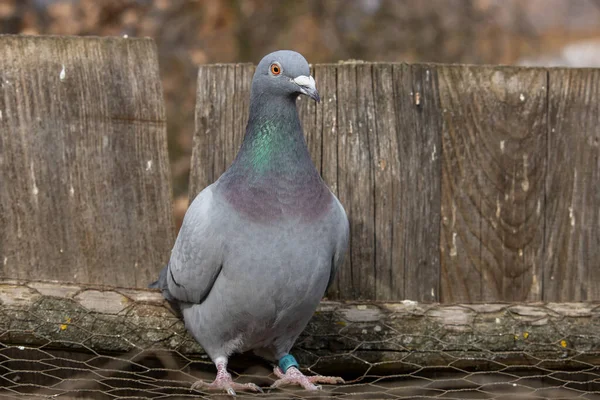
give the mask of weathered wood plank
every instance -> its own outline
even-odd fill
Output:
[[[350,261],[338,271],[340,298],[351,299],[373,298],[375,287],[373,278],[374,260],[374,206],[371,144],[373,132],[372,117],[367,117],[372,111],[372,80],[369,66],[352,63],[338,64],[337,78],[338,114],[338,188],[339,198],[345,208],[350,220],[350,243],[347,256]]]
[[[545,69],[532,69],[460,66],[442,66],[438,68],[441,104],[444,111],[443,146],[442,211],[442,301],[520,301],[541,299],[543,245],[544,179],[546,160],[547,79]]]
[[[440,84],[441,99],[444,122],[442,157],[442,192],[441,211],[442,219],[440,240],[441,262],[441,301],[477,301],[482,299],[482,273],[479,266],[480,246],[479,230],[481,215],[471,210],[479,205],[478,194],[473,192],[474,187],[468,184],[474,182],[474,175],[478,172],[471,169],[468,164],[473,152],[470,135],[474,134],[462,126],[461,114],[454,111],[461,108],[461,94],[452,85],[458,72],[454,70],[438,72]],[[453,74],[448,78],[444,77],[446,73]],[[454,122],[455,118],[461,122]],[[446,84],[446,79],[451,80]],[[467,186],[466,191],[462,186]]]
[[[376,198],[377,194],[375,176],[375,169],[379,166],[376,157],[377,137],[376,122],[379,117],[375,112],[373,73],[373,63],[358,63],[356,67],[356,78],[357,98],[355,103],[357,108],[356,133],[351,143],[361,145],[347,150],[361,161],[355,164],[348,159],[350,169],[348,177],[355,173],[357,180],[353,182],[348,181],[348,188],[352,195],[352,202],[356,207],[354,220],[360,220],[354,239],[358,239],[354,244],[353,276],[359,284],[355,286],[360,294],[351,299],[376,299],[376,281],[378,280],[376,264]],[[365,164],[361,164],[364,159]]]
[[[404,247],[403,252],[405,279],[405,298],[420,301],[430,302],[439,300],[440,272],[440,253],[439,249],[440,233],[441,171],[441,113],[438,90],[437,73],[433,66],[423,65],[402,66],[404,73],[399,76],[395,97],[398,105],[399,145],[401,153],[401,174],[402,180],[400,184],[402,196],[400,207],[404,207],[402,227]],[[399,86],[404,81],[407,86]]]
[[[196,125],[193,143],[189,189],[190,203],[202,189],[211,184],[224,172],[233,159],[239,148],[239,143],[234,143],[234,138],[238,137],[235,132],[236,124],[234,120],[234,93],[236,86],[236,66],[232,64],[218,64],[214,65],[203,65],[199,67],[197,86],[197,99],[195,115]]]
[[[234,97],[236,85],[236,66],[231,64],[221,66],[225,71],[225,75],[222,80],[217,81],[216,89],[219,94],[219,100],[221,103],[216,105],[222,110],[219,116],[221,120],[219,124],[220,131],[214,133],[217,144],[214,150],[215,161],[215,167],[214,172],[217,178],[222,174],[233,161],[237,153],[240,142],[236,144],[236,138],[240,137],[239,133],[235,132],[235,126],[234,101]]]
[[[321,158],[321,173],[324,180],[336,196],[339,196],[338,185],[338,150],[339,132],[337,122],[337,67],[334,65],[316,65],[314,69],[316,83],[321,97],[321,102],[316,108],[316,129],[319,133],[322,141]],[[326,295],[331,298],[340,298],[340,276],[339,272]],[[340,269],[348,269],[350,264],[349,256],[346,256],[344,264]]]
[[[426,368],[445,368],[452,364],[466,370],[473,368],[496,370],[500,367],[514,365],[521,366],[545,360],[543,366],[548,369],[596,365],[600,363],[600,303],[471,304],[447,306],[406,301],[399,303],[340,303],[327,301],[322,303],[305,331],[300,337],[293,351],[303,366],[310,366],[313,371],[351,376],[404,373]],[[42,345],[47,350],[94,351],[98,354],[113,354],[174,351],[179,356],[203,360],[204,351],[185,330],[183,323],[173,315],[159,293],[154,291],[104,287],[71,285],[53,282],[29,282],[5,280],[0,282],[0,343],[4,346],[24,346],[31,349]]]
[[[255,68],[253,64],[235,64],[235,78],[234,109],[233,140],[232,144],[233,156],[236,156],[244,137],[248,121],[250,100],[250,91],[251,83]],[[232,160],[229,164],[233,163],[233,158]]]
[[[548,173],[546,179],[545,261],[544,282],[544,300],[561,301],[600,300],[600,108],[598,100],[600,96],[600,70],[583,70],[551,69],[549,75]]]
[[[55,279],[77,282],[145,287],[167,259],[174,235],[171,200],[171,187],[166,142],[165,110],[159,76],[156,49],[151,40],[141,39],[0,36],[0,277]]]
[[[377,300],[405,299],[404,274],[403,242],[398,238],[403,238],[400,215],[404,209],[401,203],[401,194],[403,189],[400,184],[400,171],[402,167],[400,159],[400,150],[398,142],[398,130],[401,125],[397,123],[397,119],[394,98],[395,83],[392,64],[374,64],[373,69],[373,81],[375,116],[375,143],[373,147],[375,208],[374,212],[375,238],[375,295]]]

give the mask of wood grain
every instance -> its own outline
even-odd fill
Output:
[[[438,70],[440,95],[444,118],[443,136],[442,221],[441,249],[442,253],[442,301],[520,301],[541,299],[542,285],[544,219],[544,181],[546,162],[547,98],[547,77],[544,69],[525,69],[502,67],[440,66]]]
[[[245,134],[249,115],[251,81],[254,74],[255,68],[253,64],[235,64],[235,88],[233,100],[233,114],[234,122],[232,128],[232,139],[230,152],[233,158],[226,167],[230,165],[239,150]]]
[[[393,250],[402,261],[404,273],[404,298],[420,301],[432,302],[439,300],[440,272],[440,252],[439,248],[441,179],[441,124],[439,98],[437,90],[437,73],[435,67],[426,65],[395,65],[394,70],[394,98],[396,102],[396,116],[400,159],[398,191],[399,201],[394,207],[400,212],[400,225],[397,229],[399,240],[398,247]]]
[[[166,144],[165,110],[159,77],[156,49],[151,40],[139,39],[0,36],[0,277],[47,279],[145,288],[167,260],[174,236],[170,176]]]
[[[600,71],[591,69],[585,70],[551,69],[549,73],[549,89],[548,164],[548,171],[546,179],[546,199],[544,295],[544,300],[557,301],[567,299],[575,301],[600,299],[600,108],[598,101],[600,97]]]
[[[397,122],[396,107],[394,92],[396,87],[394,79],[393,66],[386,64],[375,64],[373,67],[374,109],[376,116],[373,152],[374,174],[374,194],[375,204],[374,217],[375,239],[375,295],[377,300],[405,299],[404,255],[402,225],[404,208],[401,203],[402,191],[400,176],[402,167],[398,137],[403,125]]]
[[[321,101],[316,108],[316,123],[315,130],[320,132],[322,147],[320,150],[321,156],[321,174],[324,180],[335,195],[339,197],[338,182],[338,149],[339,133],[337,121],[337,67],[334,65],[315,65],[314,70],[315,78],[319,92],[321,96]],[[327,293],[328,298],[340,298],[340,274],[338,273],[335,280],[332,284]],[[347,255],[341,269],[348,270],[350,263],[350,257]]]
[[[233,159],[231,154],[239,150],[239,144],[234,144],[234,115],[235,65],[203,65],[199,67],[197,86],[197,99],[195,117],[195,124],[196,128],[193,138],[193,144],[189,188],[190,203],[202,189],[211,184],[222,174]]]
[[[374,130],[372,79],[369,65],[349,63],[338,65],[337,111],[339,136],[338,143],[338,187],[339,199],[344,206],[350,220],[350,242],[348,252],[349,262],[339,270],[339,281],[340,297],[356,299],[374,298],[375,292],[374,260],[375,254],[373,178],[373,168],[372,146]]]

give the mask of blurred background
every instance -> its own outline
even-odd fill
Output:
[[[187,207],[187,184],[192,146],[197,66],[204,63],[231,62],[258,62],[264,54],[276,49],[285,48],[300,51],[312,64],[352,59],[377,61],[505,64],[584,67],[600,67],[600,0],[258,0],[0,0],[0,33],[119,36],[153,37],[158,47],[168,120],[169,145],[174,186],[176,218],[180,222]]]

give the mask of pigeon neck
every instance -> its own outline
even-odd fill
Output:
[[[250,116],[244,140],[237,157],[232,165],[219,180],[218,189],[230,205],[247,218],[259,222],[270,222],[291,217],[311,221],[321,217],[332,204],[331,192],[323,182],[311,159],[301,127],[294,98],[264,100],[253,96],[250,111]]]
[[[250,109],[250,115],[243,144],[232,168],[242,168],[245,174],[249,174],[255,177],[285,175],[304,175],[308,172],[318,174],[311,160],[303,134],[294,98],[290,97],[266,99],[260,96],[253,96]]]

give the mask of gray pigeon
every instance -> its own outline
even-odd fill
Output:
[[[342,383],[341,378],[303,375],[296,360],[289,352],[297,338],[309,321],[342,262],[348,244],[349,224],[343,207],[321,178],[312,161],[305,141],[296,106],[296,98],[302,93],[318,102],[319,96],[307,62],[302,55],[292,51],[278,51],[263,57],[256,70],[252,82],[249,118],[243,143],[233,164],[217,181],[203,190],[192,203],[186,214],[168,264],[152,287],[161,288],[166,298],[180,309],[187,329],[201,345],[216,365],[217,377],[213,383],[196,382],[193,387],[220,390],[235,394],[235,389],[261,391],[258,385],[234,383],[227,369],[228,358],[234,353],[250,351],[277,364],[274,371],[278,379],[272,387],[296,383],[308,390],[318,389],[315,383]]]

